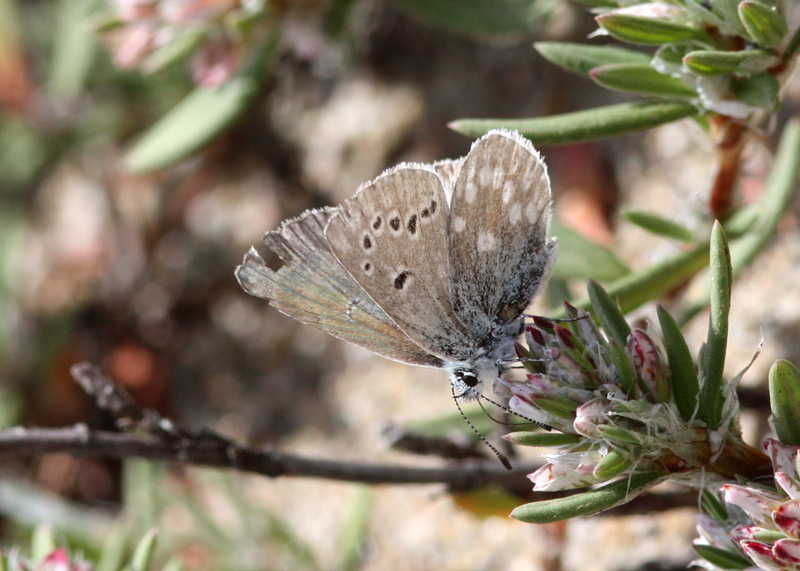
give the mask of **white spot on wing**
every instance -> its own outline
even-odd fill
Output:
[[[477,195],[477,191],[478,189],[473,178],[467,182],[465,196],[466,201],[470,204],[473,203]]]
[[[463,231],[465,227],[465,221],[462,217],[454,216],[452,220],[452,227],[455,232],[459,233]]]
[[[510,209],[509,216],[509,220],[511,224],[516,224],[520,219],[522,214],[521,207],[519,203],[514,203]]]
[[[479,176],[480,185],[484,188],[488,187],[492,184],[493,180],[493,170],[490,164],[484,164],[481,169]]]
[[[541,213],[541,209],[534,198],[528,205],[525,210],[525,216],[529,223],[535,223],[539,218]]]
[[[504,204],[508,204],[512,197],[514,192],[514,186],[513,182],[508,178],[503,184],[502,193],[502,201]]]
[[[496,240],[493,234],[487,231],[483,231],[479,235],[477,243],[477,248],[479,252],[484,252],[489,251],[494,249],[496,245]]]

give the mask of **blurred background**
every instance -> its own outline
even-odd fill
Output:
[[[98,364],[141,403],[191,428],[211,427],[230,438],[320,457],[436,466],[439,461],[388,450],[384,433],[389,424],[422,422],[455,413],[445,373],[392,364],[295,322],[241,291],[232,273],[247,249],[287,217],[350,197],[360,184],[400,161],[431,161],[465,155],[472,141],[446,128],[449,121],[467,117],[538,117],[625,99],[546,63],[530,45],[537,39],[583,41],[596,28],[586,9],[560,0],[478,2],[399,0],[116,0],[0,0],[0,423],[4,425],[114,427],[70,378],[69,367],[85,359]],[[0,546],[26,542],[32,527],[47,521],[77,550],[98,555],[116,541],[121,552],[152,526],[160,528],[158,562],[173,558],[192,569],[679,569],[692,559],[693,510],[675,509],[655,518],[632,516],[535,527],[508,520],[509,503],[448,495],[440,486],[363,487],[315,480],[271,480],[216,471],[49,455],[28,460],[5,458],[0,476]],[[557,219],[613,250],[629,266],[643,265],[675,248],[617,222],[621,204],[673,213],[676,220],[691,221],[701,208],[714,152],[696,126],[686,122],[647,133],[598,143],[542,149],[552,175]],[[800,303],[755,275],[747,277],[761,293],[734,296],[731,371],[746,365],[762,333],[771,340],[751,376],[757,385],[774,357],[797,358],[800,351],[785,339],[797,334]],[[800,283],[795,215],[767,263],[786,269],[786,283]],[[744,191],[757,194],[769,164],[763,149],[750,152]],[[791,82],[787,102],[796,106],[798,87]],[[703,340],[706,321],[699,319],[696,340]]]

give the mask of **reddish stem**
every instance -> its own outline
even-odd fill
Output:
[[[712,216],[718,220],[725,220],[730,213],[734,186],[738,173],[741,154],[745,143],[747,130],[743,124],[725,116],[718,116],[712,120],[711,127],[717,150],[717,167],[710,193],[709,208]]]

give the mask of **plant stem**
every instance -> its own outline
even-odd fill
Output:
[[[725,116],[718,116],[711,120],[712,134],[716,140],[717,158],[717,167],[710,193],[709,208],[712,218],[722,221],[726,219],[731,212],[731,208],[734,185],[738,175],[741,153],[745,144],[747,131],[744,125]]]

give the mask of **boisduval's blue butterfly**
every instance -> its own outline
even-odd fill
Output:
[[[429,164],[403,163],[361,186],[356,194],[341,206],[308,211],[264,235],[265,245],[282,259],[284,265],[274,272],[252,247],[235,273],[246,292],[266,299],[280,311],[300,321],[390,359],[416,365],[446,368],[450,373],[456,395],[476,395],[482,381],[496,381],[501,364],[515,359],[514,342],[523,329],[523,312],[550,272],[557,253],[557,241],[547,237],[551,215],[551,192],[546,167],[531,143],[513,131],[495,130],[475,142],[466,158]]]

